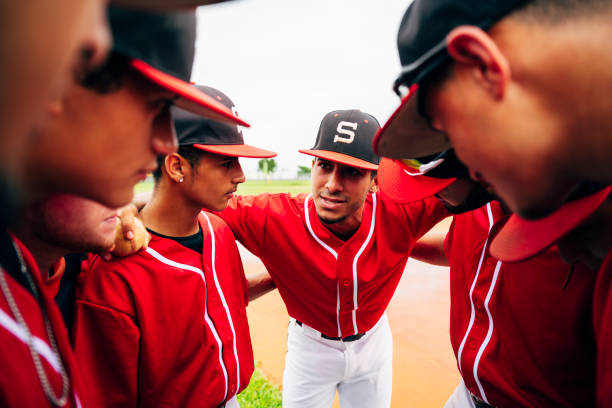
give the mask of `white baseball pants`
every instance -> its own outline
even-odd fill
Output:
[[[443,408],[474,408],[474,404],[472,400],[471,395],[469,391],[466,387],[463,381],[461,381],[449,398],[445,404]]]
[[[305,325],[300,326],[292,318],[289,325],[288,347],[283,378],[283,408],[320,408],[331,407],[337,390],[341,408],[390,408],[392,381],[392,365],[393,347],[391,330],[385,313],[377,324],[360,339],[352,342],[335,341],[323,338],[319,332]]]

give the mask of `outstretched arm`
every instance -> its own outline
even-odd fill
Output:
[[[276,286],[274,282],[271,278],[267,271],[263,271],[263,272],[247,275],[248,287],[249,301],[253,301],[259,297],[262,296],[276,288]]]
[[[449,264],[444,249],[444,242],[446,234],[445,232],[431,231],[424,235],[420,240],[415,243],[410,256],[420,261],[439,266],[449,266]]]

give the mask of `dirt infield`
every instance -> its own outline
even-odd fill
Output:
[[[447,268],[431,266],[417,261],[410,260],[393,299],[388,309],[388,313],[394,341],[394,371],[392,408],[413,408],[442,407],[450,394],[459,382],[460,378],[450,344],[448,331],[449,323],[449,277]],[[288,316],[284,305],[277,292],[275,291],[249,304],[248,314],[255,357],[261,364],[261,368],[271,381],[281,385],[286,348]],[[260,270],[263,266],[257,258],[241,248],[246,274]]]

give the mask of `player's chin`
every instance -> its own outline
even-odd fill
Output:
[[[327,211],[318,211],[317,214],[319,218],[323,223],[328,224],[334,224],[343,221],[347,217],[341,214],[331,213]]]
[[[222,211],[226,209],[229,203],[229,199],[227,195],[226,194],[223,198],[213,203],[208,204],[205,208],[212,211],[216,211],[218,212]]]
[[[128,204],[132,201],[134,193],[134,187],[137,183],[126,182],[105,190],[92,192],[92,193],[85,196],[94,200],[110,208],[119,208]]]

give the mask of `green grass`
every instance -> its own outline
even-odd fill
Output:
[[[239,394],[237,398],[241,408],[281,408],[282,394],[279,388],[267,380],[262,372],[257,367],[251,379],[248,387]]]
[[[251,180],[239,185],[237,193],[241,195],[253,195],[265,192],[276,193],[289,193],[294,194],[311,191],[311,181],[309,180],[271,180],[267,182],[264,180]]]
[[[252,195],[259,194],[264,192],[279,193],[287,192],[295,195],[298,193],[311,191],[311,182],[308,178],[307,180],[271,180],[267,182],[263,180],[250,180],[243,183],[238,186],[238,194],[245,195]],[[151,191],[153,187],[153,183],[150,179],[140,183],[135,186],[135,193],[137,194],[143,192]]]

